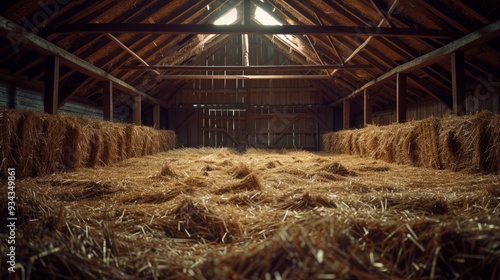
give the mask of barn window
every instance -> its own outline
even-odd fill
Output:
[[[226,13],[214,22],[215,25],[230,25],[236,22],[238,18],[238,13],[236,8],[233,8]]]
[[[259,23],[263,25],[281,25],[279,26],[283,25],[271,15],[263,9],[259,7],[257,7],[255,11],[255,20]]]

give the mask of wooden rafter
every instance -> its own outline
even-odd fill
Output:
[[[389,71],[359,88],[347,96],[330,104],[330,106],[336,106],[341,104],[345,100],[351,99],[368,88],[388,80],[397,73],[408,72],[433,64],[448,56],[452,53],[457,51],[461,51],[488,41],[496,37],[500,36],[500,20],[489,25],[459,39],[449,44],[408,62],[398,66]]]
[[[63,59],[66,64],[76,68],[83,73],[96,78],[104,80],[110,80],[114,82],[116,86],[127,92],[134,93],[161,105],[166,106],[164,102],[148,95],[123,81],[113,76],[101,69],[64,50],[42,38],[32,34],[23,34],[18,31],[22,30],[21,26],[1,16],[0,17],[0,30],[4,31],[12,36],[16,36],[19,42],[28,47],[43,54],[54,55]]]

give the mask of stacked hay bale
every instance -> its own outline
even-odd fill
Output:
[[[385,126],[369,126],[363,129],[334,132],[323,135],[323,142],[326,151],[336,153],[356,154],[397,163],[441,169],[448,169],[456,171],[463,170],[471,172],[500,173],[500,116],[486,111],[475,115],[461,117],[451,116],[444,118],[430,118],[423,120]]]
[[[16,168],[17,177],[36,176],[75,169],[81,167],[92,167],[108,165],[132,157],[138,157],[172,149],[175,147],[176,140],[174,131],[158,130],[152,128],[114,123],[63,115],[51,115],[43,113],[30,111],[4,110],[0,112],[2,129],[1,142],[2,159],[1,166],[2,174],[6,174],[7,168]]]

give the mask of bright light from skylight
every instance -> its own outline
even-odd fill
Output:
[[[221,17],[214,22],[215,25],[229,25],[234,23],[237,21],[238,13],[236,8],[233,8]]]
[[[259,7],[257,7],[255,13],[255,20],[261,24],[264,25],[279,25],[281,26],[282,24],[268,13],[266,11]]]

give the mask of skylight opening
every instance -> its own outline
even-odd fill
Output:
[[[229,11],[214,22],[214,25],[229,25],[233,24],[237,21],[238,17],[238,13],[236,8],[234,8],[230,10]]]
[[[271,15],[263,9],[257,6],[255,12],[255,20],[259,23],[263,25],[277,25],[281,26],[282,24]]]

